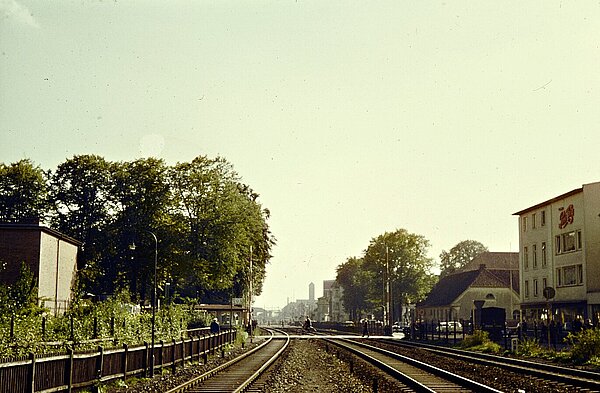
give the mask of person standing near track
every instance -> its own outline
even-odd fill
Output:
[[[369,337],[368,322],[366,319],[363,321],[363,325],[362,336],[365,337]]]
[[[214,318],[210,325],[210,332],[213,334],[218,334],[220,331],[220,327],[217,318]]]

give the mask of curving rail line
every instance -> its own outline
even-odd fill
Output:
[[[500,391],[472,380],[450,372],[381,348],[346,339],[326,339],[329,343],[339,346],[372,364],[398,380],[414,392],[458,392],[499,393]]]
[[[400,347],[420,348],[446,357],[451,357],[468,362],[481,364],[498,367],[522,375],[527,375],[544,380],[566,385],[579,389],[589,389],[593,391],[600,391],[600,373],[555,365],[505,357],[431,345],[411,342],[392,340],[385,340],[385,343]]]
[[[230,361],[204,374],[194,378],[168,391],[167,393],[175,393],[186,392],[190,393],[203,392],[242,392],[247,390],[250,386],[283,352],[287,347],[290,341],[289,335],[282,333],[286,336],[276,338],[274,331],[270,330],[270,337],[263,343],[257,347]]]

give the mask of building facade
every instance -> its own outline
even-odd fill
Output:
[[[38,297],[42,306],[47,308],[54,314],[62,313],[67,309],[71,301],[72,289],[76,276],[78,251],[81,243],[63,234],[32,221],[31,223],[0,223],[0,283],[10,285],[16,281],[19,275],[21,264],[25,263],[38,281]]]
[[[317,300],[317,306],[315,316],[316,320],[320,322],[343,322],[348,320],[349,316],[343,305],[343,288],[338,284],[336,280],[323,280],[323,296]]]
[[[483,307],[499,307],[505,310],[506,320],[517,319],[519,311],[519,258],[518,253],[504,252],[483,252],[458,271],[442,278],[434,287],[425,300],[417,305],[417,319],[426,323],[457,320],[468,321],[473,317],[476,301],[483,301]]]
[[[546,320],[551,315],[559,322],[563,323],[578,319],[592,319],[596,324],[600,315],[600,182],[595,182],[581,187],[515,213],[519,218],[519,233],[521,284],[521,306],[523,318],[534,320]]]

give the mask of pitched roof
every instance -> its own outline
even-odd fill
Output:
[[[468,271],[480,269],[480,265],[485,265],[488,270],[519,270],[519,252],[484,252],[473,259],[458,271]]]
[[[434,287],[425,300],[418,304],[418,306],[431,306],[446,305],[451,303],[471,285],[479,274],[479,271],[467,271],[453,274],[443,277]]]
[[[491,271],[483,266],[476,270],[461,271],[442,278],[436,285],[425,300],[417,305],[420,307],[430,307],[451,305],[456,299],[470,287],[489,288],[500,288],[509,287],[510,284]]]

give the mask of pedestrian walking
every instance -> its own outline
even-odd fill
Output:
[[[363,322],[362,338],[363,337],[369,337],[368,321],[365,319]]]

